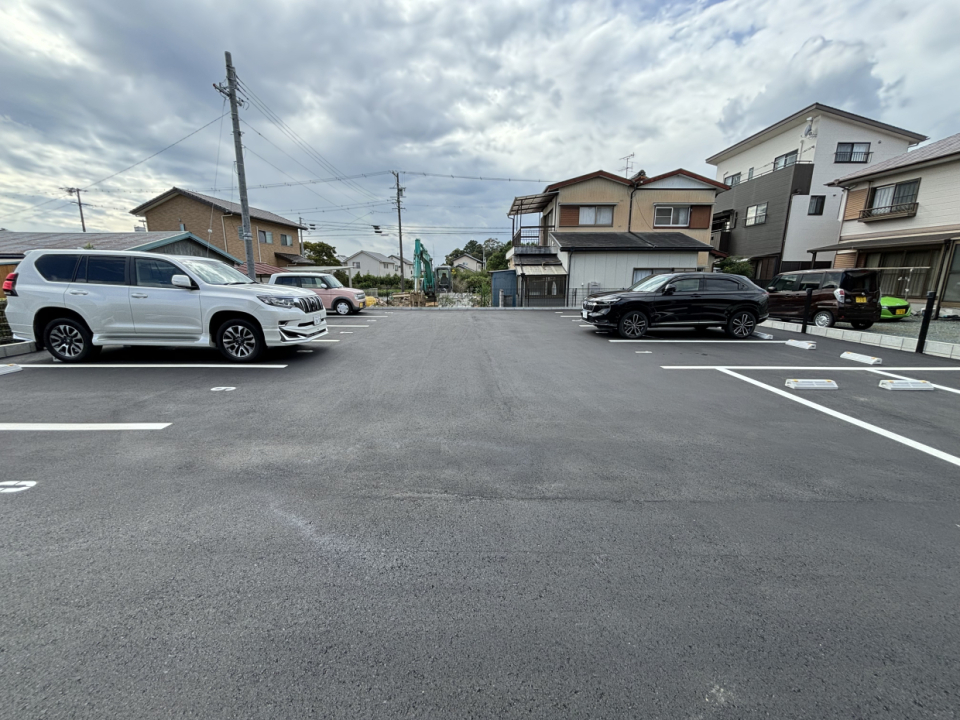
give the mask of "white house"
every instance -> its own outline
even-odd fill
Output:
[[[815,103],[708,158],[705,162],[717,166],[716,179],[732,188],[716,198],[712,243],[718,250],[754,259],[757,278],[768,278],[779,272],[813,267],[808,249],[834,242],[840,233],[839,209],[843,192],[827,184],[857,167],[878,163],[902,154],[910,147],[926,140],[926,136],[818,103]],[[829,266],[830,256],[819,256],[822,264]]]
[[[479,271],[483,269],[483,262],[480,260],[469,254],[462,254],[453,260],[452,267],[457,268],[461,268],[472,271]]]
[[[412,276],[413,268],[413,263],[409,256],[403,258],[404,276],[405,278],[409,278]],[[395,274],[399,274],[400,260],[399,255],[390,255],[389,258],[394,261],[396,268]]]
[[[399,275],[400,271],[399,258],[384,255],[374,251],[360,251],[345,259],[344,264],[349,268],[348,272],[351,278],[359,274],[378,276]],[[404,264],[405,270],[405,276],[409,277],[409,273],[413,263],[408,263],[405,258]]]
[[[809,249],[814,257],[822,253],[835,253],[834,267],[874,267],[880,269],[882,293],[922,301],[930,289],[937,293],[938,305],[951,315],[960,314],[960,133],[846,175],[832,182],[831,186],[843,192],[838,216],[843,220],[838,242]]]

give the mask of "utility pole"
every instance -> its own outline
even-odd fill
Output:
[[[398,216],[398,232],[399,242],[400,264],[400,288],[402,294],[404,291],[404,266],[403,257],[402,234],[402,229],[401,198],[405,189],[399,185],[399,172],[393,170],[392,174],[395,176],[396,186],[396,201]]]
[[[66,188],[60,188],[69,194],[76,195],[77,201],[79,208],[82,230],[84,232],[86,232],[82,206],[81,195],[80,197],[81,189],[79,188],[68,187]]]
[[[226,90],[222,85],[213,85],[217,90],[228,97],[230,104],[233,129],[242,220],[241,235],[245,246],[247,273],[252,282],[256,282],[256,273],[254,265],[253,240],[252,235],[245,172],[242,149],[242,140],[239,122],[238,104],[236,92],[236,75],[230,52],[225,52],[225,57],[227,76],[227,86]]]

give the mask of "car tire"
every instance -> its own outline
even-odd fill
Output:
[[[874,325],[873,321],[851,321],[851,325],[858,330],[864,330],[868,329]]]
[[[620,336],[625,339],[639,339],[646,333],[649,323],[646,315],[640,311],[634,310],[624,314],[619,321],[617,329]]]
[[[348,315],[352,312],[352,308],[351,304],[347,301],[342,299],[336,301],[333,308],[335,312],[339,315],[344,316]]]
[[[250,321],[238,318],[228,320],[221,325],[216,334],[216,344],[222,355],[231,362],[254,362],[262,353],[265,347],[265,342],[260,326]]]
[[[757,323],[757,318],[755,314],[747,310],[738,310],[733,313],[728,320],[724,329],[728,337],[740,340],[748,338],[754,333]]]
[[[828,328],[833,327],[835,323],[835,317],[830,311],[824,310],[820,310],[813,316],[812,320],[813,324],[819,327]]]
[[[93,359],[99,354],[101,347],[92,345],[92,334],[84,323],[72,318],[58,318],[48,323],[43,332],[44,346],[53,357],[65,363],[78,363]]]

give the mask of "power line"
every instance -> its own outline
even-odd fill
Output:
[[[460,179],[484,181],[512,182],[553,183],[553,180],[535,179],[521,179],[492,177],[470,176],[463,176],[448,174],[441,174],[416,171],[398,171],[404,174],[415,175],[448,179]]]
[[[325,170],[336,176],[345,176],[342,172],[287,125],[278,114],[274,111],[251,89],[242,81],[238,81],[245,96],[260,112],[312,159]],[[349,180],[342,180],[343,184],[348,187],[372,198],[374,197],[370,192]]]
[[[128,171],[142,164],[191,137],[221,119],[221,115],[173,143],[143,159],[121,170],[91,183],[86,186],[78,189],[85,191],[94,186]],[[0,219],[11,217],[40,207],[56,200],[50,199],[32,206],[1,216]]]

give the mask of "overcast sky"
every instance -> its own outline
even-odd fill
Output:
[[[634,167],[651,175],[681,167],[714,177],[704,158],[817,100],[939,139],[960,131],[960,56],[956,43],[960,6],[955,0],[887,0],[557,1],[537,0],[417,1],[389,0],[232,2],[195,0],[120,2],[116,0],[4,0],[0,11],[0,227],[21,231],[80,230],[77,209],[58,188],[90,185],[156,152],[210,122],[207,128],[129,171],[92,186],[84,194],[88,230],[130,231],[137,220],[126,211],[174,185],[236,199],[232,138],[221,95],[211,86],[225,79],[223,50],[231,50],[240,80],[306,144],[299,147],[253,104],[241,110],[251,204],[322,226],[317,232],[345,255],[362,248],[395,253],[396,234],[374,235],[371,224],[395,229],[391,174],[304,186],[261,188],[257,185],[395,170],[537,181],[522,182],[456,180],[404,174],[406,253],[419,234],[436,256],[510,226],[506,211],[513,196],[541,191],[546,183],[601,169],[622,173],[622,157],[634,152]]]

